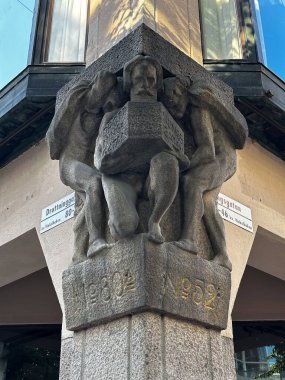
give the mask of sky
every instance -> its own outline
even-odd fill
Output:
[[[4,86],[25,68],[27,63],[35,0],[0,0],[0,89]],[[281,78],[285,81],[285,0],[255,0],[257,11],[257,15],[260,19],[260,25],[262,26],[264,43],[266,56],[265,62],[268,67]]]
[[[4,86],[25,68],[27,64],[28,55],[34,8],[35,0],[0,0],[0,89]]]
[[[263,30],[264,43],[265,47],[267,61],[267,65],[269,68],[271,70],[285,81],[285,0],[258,0],[259,4],[261,22]]]

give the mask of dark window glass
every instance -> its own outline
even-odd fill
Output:
[[[0,339],[2,346],[2,359],[0,351],[0,362],[2,361],[2,368],[6,367],[6,375],[5,380],[58,380],[59,376],[60,349],[61,337],[61,326],[53,326],[9,326],[0,328]]]
[[[262,378],[269,380],[285,380],[285,321],[268,321],[260,322],[250,321],[248,322],[234,322],[233,325],[235,352],[235,359],[237,378],[239,380]],[[276,364],[284,363],[281,367]]]

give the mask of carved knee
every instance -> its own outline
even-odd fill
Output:
[[[171,170],[171,168],[175,168],[178,167],[178,162],[176,157],[169,153],[165,152],[161,152],[152,158],[151,162],[151,166],[156,168],[159,170]]]
[[[88,193],[92,192],[92,193],[96,192],[101,193],[102,188],[101,179],[101,178],[97,176],[94,176],[90,178],[87,185],[86,193]]]

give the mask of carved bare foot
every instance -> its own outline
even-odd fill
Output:
[[[87,252],[87,256],[88,258],[92,257],[97,253],[104,249],[105,248],[109,248],[113,246],[115,244],[108,244],[104,239],[100,238],[98,238],[91,243]]]
[[[198,250],[196,244],[192,241],[188,239],[182,239],[178,241],[174,241],[171,243],[178,247],[193,254],[197,254]]]
[[[232,271],[232,265],[227,255],[219,254],[220,255],[216,255],[211,261],[221,266],[226,268],[230,271]]]
[[[147,234],[148,239],[158,244],[162,244],[165,240],[165,239],[161,233],[161,230],[159,224],[155,223],[154,223],[149,227],[149,231]]]

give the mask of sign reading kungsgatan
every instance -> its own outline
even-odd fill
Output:
[[[253,227],[252,220],[251,209],[232,199],[221,193],[220,193],[218,197],[218,201],[217,206],[219,212],[222,218],[248,231],[253,233]]]
[[[49,230],[70,219],[74,217],[75,203],[75,193],[72,193],[57,201],[42,210],[41,216],[40,233],[43,233]]]

